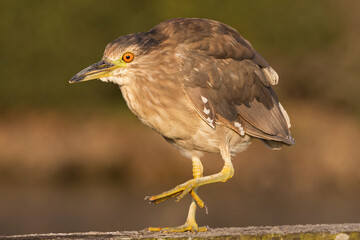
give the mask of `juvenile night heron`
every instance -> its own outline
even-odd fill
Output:
[[[197,188],[208,183],[224,182],[233,176],[234,170],[231,160],[231,155],[246,150],[252,137],[259,139],[272,149],[278,149],[283,145],[294,145],[294,140],[289,133],[290,123],[289,118],[271,86],[278,83],[278,75],[262,56],[234,29],[222,23],[213,20],[190,18],[179,18],[162,22],[148,31],[122,36],[107,45],[102,60],[86,68],[74,76],[69,82],[73,83],[95,79],[118,84],[130,110],[145,124],[151,127],[192,160],[194,178],[168,191],[146,198],[154,204],[176,196],[178,201],[190,192],[192,199],[186,223],[178,227],[168,228],[149,228],[153,231],[205,231],[206,227],[198,227],[195,218],[196,206],[204,207],[204,203],[197,193]],[[200,158],[204,152],[220,153],[225,164],[218,174],[203,176],[203,168]]]

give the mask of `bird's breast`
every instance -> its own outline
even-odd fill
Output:
[[[149,86],[137,86],[125,85],[120,88],[129,108],[144,124],[149,126],[167,138],[174,139],[185,139],[190,137],[194,133],[194,129],[199,125],[201,120],[198,116],[196,112],[191,106],[181,89],[172,86],[168,86],[165,88],[157,85],[153,87]]]

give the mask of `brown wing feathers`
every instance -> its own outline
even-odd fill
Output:
[[[284,111],[281,110],[277,97],[270,85],[276,84],[278,78],[276,73],[258,53],[253,49],[251,45],[236,32],[232,31],[228,34],[219,36],[222,38],[228,38],[227,45],[217,44],[224,41],[219,41],[210,38],[205,41],[201,41],[201,45],[194,43],[189,44],[190,52],[187,52],[187,57],[193,53],[193,57],[189,57],[183,60],[184,64],[181,78],[185,79],[183,87],[185,93],[201,117],[205,121],[211,126],[215,128],[214,123],[222,124],[227,126],[242,135],[245,133],[258,138],[266,140],[278,141],[290,145],[294,144],[294,141],[290,134]]]

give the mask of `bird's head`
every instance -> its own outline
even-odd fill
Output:
[[[107,45],[103,56],[102,60],[91,65],[81,71],[71,78],[70,83],[81,82],[96,79],[106,82],[112,82],[121,86],[129,82],[134,76],[134,74],[143,74],[147,66],[151,67],[152,64],[156,64],[156,57],[154,52],[160,52],[152,50],[158,50],[160,45],[164,39],[162,36],[154,31],[150,31],[148,32],[136,33],[120,37]]]
[[[189,63],[199,60],[198,56],[192,59],[190,55],[194,53],[202,54],[206,56],[224,59],[232,57],[239,60],[254,57],[254,51],[249,43],[238,34],[237,31],[221,23],[212,20],[188,18],[181,18],[177,19],[172,19],[158,24],[147,32],[135,33],[120,37],[107,45],[102,60],[82,70],[71,79],[70,83],[86,81],[94,79],[98,79],[108,82],[113,82],[121,86],[134,81],[137,77],[154,82],[160,75],[164,79],[168,79],[177,74],[176,69],[182,66],[185,61]],[[268,64],[261,58],[265,65]],[[224,47],[221,43],[225,43]]]

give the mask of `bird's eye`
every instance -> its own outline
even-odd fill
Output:
[[[124,62],[128,63],[132,62],[134,58],[134,54],[130,52],[127,52],[123,54],[122,59]]]

